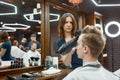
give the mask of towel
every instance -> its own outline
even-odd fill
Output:
[[[49,69],[42,71],[42,74],[49,75],[49,74],[53,74],[61,72],[61,70],[59,69],[55,69],[57,68],[50,67]]]

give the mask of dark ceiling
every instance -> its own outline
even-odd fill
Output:
[[[74,7],[76,7],[80,10],[78,11],[82,11],[88,13],[93,13],[95,11],[99,12],[104,15],[103,16],[104,25],[110,21],[114,20],[120,22],[120,6],[112,6],[110,7],[111,6],[107,7],[102,6],[104,7],[99,7],[95,6],[95,4],[90,0],[82,0],[84,1],[80,4]],[[95,0],[97,3],[101,5],[102,4],[120,4],[120,0]],[[63,2],[72,6],[75,6],[67,1],[69,0],[58,0],[62,2]]]
[[[15,7],[16,5],[18,10],[16,11],[19,12],[15,15],[9,15],[1,16],[0,14],[0,19],[4,24],[4,22],[7,23],[23,23],[28,24],[32,25],[33,24],[31,21],[31,24],[27,21],[25,19],[23,16],[25,14],[32,13],[33,12],[33,8],[37,7],[36,6],[36,2],[32,1],[34,0],[29,0],[29,2],[27,1],[26,3],[26,0],[24,1],[25,3],[26,4],[22,4],[22,2],[23,0],[18,0],[17,3],[17,4],[11,1],[15,1],[13,0],[0,0],[8,3],[11,3],[15,5]],[[11,12],[13,12],[14,8],[13,10],[13,7],[11,7],[4,5],[1,4],[0,7],[0,13]]]
[[[101,12],[99,13],[103,14],[105,22],[106,23],[110,20],[118,20],[119,22],[120,17],[119,19],[120,10],[120,6],[114,7],[99,7],[95,6],[91,0],[82,0],[84,1],[80,4],[76,6],[75,6],[72,4],[67,1],[69,0],[57,0],[61,2],[62,2],[71,6],[73,6],[79,9],[79,11],[82,11],[88,13],[93,13],[94,11]],[[29,22],[24,19],[23,14],[32,13],[33,9],[33,7],[36,7],[36,2],[35,0],[1,0],[2,1],[10,2],[11,3],[16,4],[17,7],[18,5],[18,14],[13,16],[14,15],[4,16],[0,16],[0,20],[4,22],[6,21],[7,22],[16,22],[14,21],[18,22],[32,25],[35,26],[33,25],[37,23],[35,23]],[[96,0],[95,1],[99,3],[97,4],[120,4],[120,0]],[[4,7],[4,9],[0,4],[0,14],[2,10],[3,11],[10,11],[10,8],[8,8]],[[26,3],[24,5],[23,3],[22,5],[23,1]]]
[[[16,36],[16,38],[20,38],[24,36],[24,37],[28,38],[32,33],[36,33],[40,31],[40,24],[36,22],[27,21],[23,16],[25,14],[33,13],[33,8],[37,8],[36,7],[37,2],[33,0],[0,0],[1,1],[13,4],[16,6],[17,6],[17,11],[18,13],[14,15],[0,15],[0,29],[1,29],[3,24],[7,23],[11,23],[12,24],[16,23],[28,25],[32,28],[26,29],[17,29],[16,32],[10,33],[10,35],[12,35]],[[14,10],[14,8],[12,7],[6,6],[0,3],[0,13],[11,12],[15,11]],[[21,27],[21,26],[17,25],[18,26],[11,26],[14,27]],[[37,17],[40,18],[40,16]],[[41,19],[36,19],[39,20]],[[22,28],[23,27],[24,27],[23,25]],[[6,28],[5,30],[7,30]],[[20,39],[16,39],[18,40]]]
[[[116,4],[120,3],[120,0],[96,0],[98,3],[103,4]]]

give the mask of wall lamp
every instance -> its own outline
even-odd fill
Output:
[[[7,23],[9,24],[6,23],[2,25],[3,28],[10,29],[27,29],[31,27],[28,25],[17,23]],[[24,26],[22,27],[17,27],[19,26]],[[14,26],[16,27],[13,27]]]
[[[0,17],[2,15],[12,15],[17,14],[17,7],[15,5],[1,1],[0,0],[0,4],[3,4],[14,8],[14,12],[6,13],[0,13]]]
[[[1,27],[0,26],[0,31],[12,32],[15,32],[17,30],[15,29],[8,29]]]
[[[114,38],[119,36],[120,34],[120,23],[116,21],[112,21],[108,23],[107,24],[105,27],[105,32],[107,36]],[[118,32],[117,32],[114,34],[110,33],[108,30],[108,28],[112,25],[116,25],[118,28]]]
[[[99,4],[95,1],[97,0],[91,0],[96,6],[101,7],[107,7],[116,6],[120,6],[120,4]]]

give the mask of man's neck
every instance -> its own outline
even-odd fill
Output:
[[[86,62],[93,62],[97,61],[97,59],[93,57],[85,57],[83,60],[84,64]]]
[[[36,51],[31,49],[32,52],[34,52]]]

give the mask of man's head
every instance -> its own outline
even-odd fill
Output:
[[[32,42],[31,46],[31,50],[34,51],[37,49],[37,44],[34,42]]]
[[[83,30],[77,42],[78,44],[76,48],[77,50],[78,57],[83,59],[85,56],[86,55],[90,55],[92,57],[96,58],[97,60],[97,58],[102,51],[103,51],[106,41],[105,36],[101,33],[99,29],[93,26],[91,26],[87,25]]]
[[[26,38],[22,38],[22,42],[25,43],[27,42],[27,39]]]
[[[31,37],[31,41],[36,41],[36,34],[31,34],[30,39]]]
[[[70,29],[71,33],[71,34],[73,37],[76,33],[77,27],[77,23],[75,17],[74,18],[73,14],[69,13],[64,13],[66,14],[63,14],[59,22],[58,27],[59,37],[61,38],[65,38],[65,33],[64,35],[65,29],[65,28],[69,31]],[[71,29],[72,29],[73,30],[71,30]]]
[[[14,40],[12,44],[15,46],[18,46],[18,41],[16,40]]]

